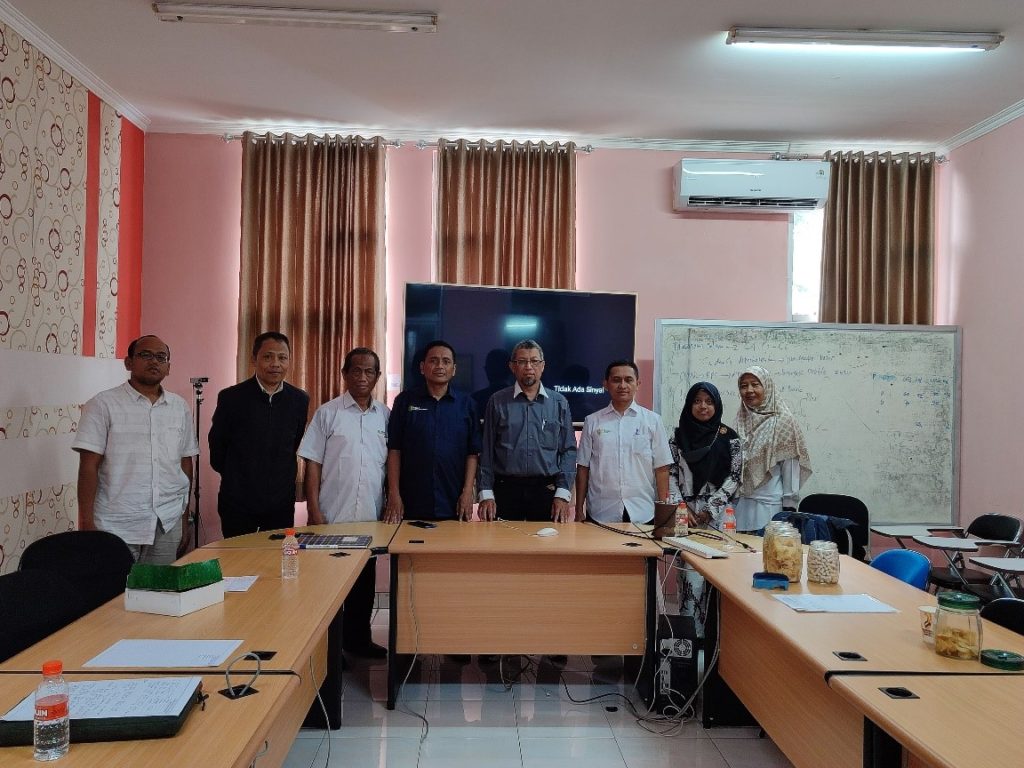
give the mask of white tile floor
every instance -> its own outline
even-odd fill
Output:
[[[619,699],[610,697],[594,703],[573,704],[559,678],[565,678],[571,697],[578,700],[609,692],[622,693],[621,668],[603,663],[595,670],[590,657],[570,657],[564,670],[546,663],[530,667],[509,690],[501,682],[496,664],[479,665],[475,659],[464,667],[441,657],[427,657],[414,668],[395,711],[385,709],[386,681],[384,663],[358,660],[346,674],[341,728],[325,739],[323,730],[302,729],[285,763],[288,768],[581,768],[790,768],[791,764],[768,738],[759,738],[757,728],[704,729],[694,720],[680,725],[671,736],[654,735],[640,728]],[[386,640],[387,612],[382,609],[374,618],[374,638],[383,645]],[[430,725],[425,737],[423,721],[417,715],[424,716]]]

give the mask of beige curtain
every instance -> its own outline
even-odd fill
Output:
[[[575,144],[566,144],[447,141],[439,141],[437,237],[437,273],[439,281],[449,283],[571,289],[575,287]]]
[[[238,365],[239,380],[249,375],[252,339],[263,331],[278,330],[288,335],[293,343],[290,382],[309,391],[312,409],[342,392],[341,368],[345,352],[356,346],[369,346],[385,361],[385,299],[384,222],[385,146],[380,137],[366,141],[359,137],[262,136],[243,135],[242,220]]]
[[[824,216],[820,311],[820,322],[906,324],[931,324],[933,320],[934,224],[934,178],[936,161],[934,153],[836,153],[824,155],[831,165],[830,192]]]

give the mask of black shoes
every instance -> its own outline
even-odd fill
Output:
[[[362,657],[376,659],[383,659],[387,657],[388,653],[387,649],[371,641],[367,643],[359,645],[347,646],[344,648],[345,652]]]

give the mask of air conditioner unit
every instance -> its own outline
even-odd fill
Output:
[[[678,211],[754,212],[773,213],[819,209],[824,206],[829,188],[830,164],[824,161],[750,160],[734,160],[686,158],[675,166],[673,208]]]

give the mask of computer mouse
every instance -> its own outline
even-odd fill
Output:
[[[554,528],[550,527],[546,527],[537,531],[537,535],[542,537],[553,536],[558,535],[558,530]]]

